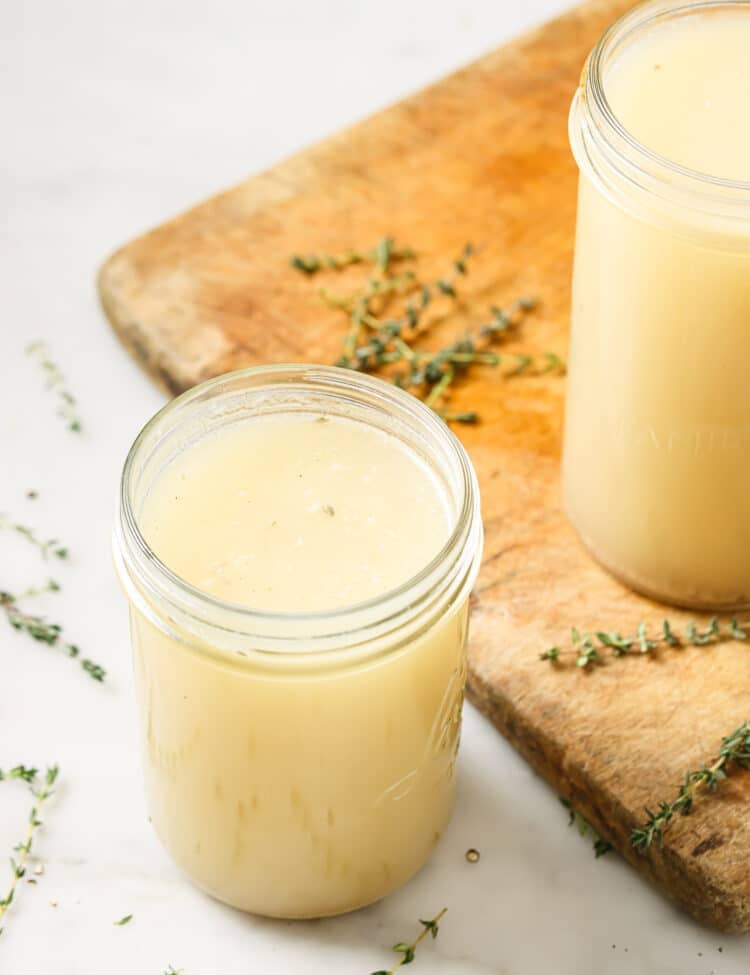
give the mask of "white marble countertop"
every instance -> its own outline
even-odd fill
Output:
[[[140,778],[125,608],[110,567],[109,538],[118,471],[134,433],[163,400],[118,345],[98,308],[94,287],[95,268],[112,249],[135,234],[458,65],[565,6],[565,0],[480,0],[451,6],[424,0],[322,0],[307,4],[290,0],[151,0],[18,0],[0,8],[2,153],[0,421],[0,510],[70,545],[69,563],[46,563],[12,532],[0,535],[0,588],[22,587],[53,572],[64,588],[38,605],[110,673],[103,687],[94,683],[70,660],[0,623],[0,765],[61,763],[61,778],[36,847],[46,869],[34,887],[23,882],[0,942],[2,975],[161,975],[170,963],[190,975],[224,972],[364,975],[392,964],[391,943],[417,934],[417,919],[448,908],[438,940],[419,949],[414,971],[458,975],[738,974],[750,970],[750,938],[726,937],[700,929],[641,882],[615,855],[595,861],[590,844],[570,828],[557,800],[480,716],[466,707],[457,810],[450,829],[430,863],[406,888],[375,907],[344,918],[295,924],[262,920],[227,909],[193,889],[162,852],[147,821]],[[22,351],[31,338],[44,338],[79,400],[85,430],[79,437],[64,430],[37,366]],[[17,782],[0,785],[0,858],[22,837],[30,797]],[[472,845],[481,851],[480,863],[468,864],[463,854]],[[112,922],[131,912],[134,920],[122,928]],[[0,866],[1,897],[10,873]]]

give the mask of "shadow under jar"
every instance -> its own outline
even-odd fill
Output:
[[[381,381],[331,367],[281,366],[246,370],[207,382],[171,402],[141,431],[125,463],[114,543],[116,566],[129,600],[148,805],[155,830],[174,860],[200,887],[229,904],[255,913],[287,918],[331,915],[361,907],[393,891],[422,866],[445,828],[452,810],[464,683],[469,594],[481,558],[482,532],[476,476],[461,445],[442,421],[415,398]]]
[[[750,258],[750,3],[685,1],[644,3],[609,28],[590,55],[570,112],[570,139],[580,171],[572,305],[572,330],[563,465],[564,508],[587,547],[604,566],[630,586],[669,603],[707,609],[733,609],[750,603]]]

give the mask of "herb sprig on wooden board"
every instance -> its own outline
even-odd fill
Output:
[[[582,633],[576,628],[571,629],[571,643],[569,647],[551,646],[540,655],[540,659],[555,663],[568,661],[583,669],[605,662],[603,656],[650,655],[662,648],[680,649],[687,645],[700,646],[722,642],[747,640],[750,633],[750,621],[739,621],[735,618],[722,624],[717,617],[713,617],[703,628],[695,622],[688,623],[683,633],[679,633],[668,620],[664,619],[658,632],[649,629],[645,620],[639,623],[634,635],[623,636],[619,632],[602,630],[591,633]]]
[[[14,848],[14,855],[10,860],[12,873],[10,884],[5,894],[0,900],[0,935],[4,929],[1,923],[16,896],[19,881],[23,878],[26,872],[26,864],[31,853],[37,830],[43,825],[40,816],[43,805],[53,795],[53,787],[58,777],[59,767],[55,765],[47,768],[42,784],[38,789],[34,786],[38,770],[19,765],[6,774],[0,777],[21,779],[28,784],[34,797],[24,838]]]
[[[413,963],[416,951],[421,942],[429,935],[435,940],[439,934],[439,923],[448,910],[444,907],[432,920],[419,920],[422,930],[412,943],[399,942],[391,949],[400,956],[398,961],[389,969],[382,969],[372,973],[372,975],[392,975],[398,968]]]
[[[418,395],[447,422],[475,423],[480,418],[475,410],[452,412],[447,405],[454,382],[476,366],[503,367],[507,377],[530,373],[562,373],[566,368],[559,354],[552,352],[537,356],[521,353],[503,357],[494,350],[498,344],[517,335],[523,319],[536,305],[535,299],[522,297],[505,309],[493,305],[489,321],[472,328],[465,328],[458,339],[436,350],[424,348],[420,343],[430,328],[425,322],[427,310],[435,301],[448,302],[448,315],[458,313],[459,281],[468,274],[475,248],[468,243],[443,276],[431,281],[420,278],[414,269],[401,269],[401,263],[417,260],[416,252],[410,247],[397,247],[392,237],[386,236],[370,251],[351,251],[341,255],[296,255],[291,258],[292,267],[310,276],[325,270],[337,270],[361,263],[374,264],[374,271],[357,291],[341,295],[325,288],[319,290],[319,297],[327,306],[345,314],[350,322],[343,341],[343,353],[335,365],[359,371],[384,373],[397,385]],[[392,264],[399,264],[398,270],[391,271]]]
[[[631,834],[631,844],[636,850],[645,851],[655,842],[662,847],[665,833],[676,814],[687,815],[692,811],[696,796],[702,791],[714,792],[728,776],[739,769],[750,769],[750,722],[746,721],[730,735],[723,739],[717,755],[700,769],[688,771],[675,799],[670,802],[660,801],[657,811],[646,807],[647,820],[641,826],[634,829]]]
[[[30,588],[17,595],[0,590],[0,607],[5,613],[7,620],[14,629],[24,632],[34,640],[60,650],[70,658],[78,659],[81,667],[94,681],[102,682],[107,674],[104,668],[88,658],[80,656],[80,650],[78,646],[65,640],[62,635],[63,629],[60,624],[49,622],[42,616],[25,612],[18,606],[21,601],[49,592],[59,591],[60,585],[53,580],[49,580],[45,586],[37,588]]]

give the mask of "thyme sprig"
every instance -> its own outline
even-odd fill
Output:
[[[639,623],[634,635],[624,636],[616,631],[597,631],[593,633],[582,633],[574,627],[571,631],[571,647],[552,646],[540,654],[540,659],[556,663],[565,661],[574,662],[576,666],[585,669],[604,662],[604,654],[610,654],[616,657],[652,654],[662,648],[680,649],[687,645],[702,646],[722,642],[747,640],[750,634],[750,621],[740,621],[734,618],[727,622],[720,622],[717,616],[702,627],[694,621],[687,624],[683,634],[678,633],[668,619],[664,619],[658,632],[650,631],[645,620]]]
[[[34,782],[38,773],[38,769],[20,764],[7,771],[0,769],[0,781],[18,779],[30,784]]]
[[[401,956],[391,969],[382,969],[372,973],[372,975],[392,975],[397,969],[414,961],[417,948],[422,941],[429,935],[435,940],[439,934],[439,923],[447,911],[444,907],[432,920],[419,920],[422,930],[412,943],[400,942],[394,945],[392,950]]]
[[[560,797],[560,801],[563,806],[569,813],[569,826],[576,826],[581,837],[591,837],[594,854],[597,859],[613,850],[612,844],[601,838],[594,828],[573,806],[571,802],[564,798]]]
[[[695,799],[700,790],[716,791],[721,783],[736,769],[750,769],[750,722],[746,721],[730,735],[722,740],[717,756],[699,769],[687,772],[676,797],[671,803],[662,801],[656,811],[645,806],[647,819],[643,825],[631,831],[631,845],[643,853],[655,842],[661,847],[664,841],[664,834],[676,814],[687,815],[692,811]]]
[[[52,555],[63,560],[68,558],[69,552],[66,546],[62,545],[57,538],[53,538],[45,540],[39,538],[30,527],[15,522],[6,514],[0,512],[0,530],[7,530],[12,531],[21,536],[38,549],[43,558],[48,559]]]
[[[490,320],[474,329],[468,329],[456,340],[437,350],[424,349],[418,344],[430,327],[424,322],[427,310],[437,298],[450,301],[448,314],[455,314],[459,307],[459,280],[469,273],[470,260],[476,251],[467,243],[444,275],[426,282],[411,268],[389,272],[392,261],[416,260],[417,254],[412,248],[397,248],[392,237],[385,237],[370,251],[352,251],[338,257],[296,256],[291,259],[292,266],[309,275],[325,269],[337,270],[365,260],[376,265],[375,271],[359,289],[346,295],[321,288],[318,295],[326,306],[346,314],[350,325],[344,337],[342,354],[335,365],[363,372],[383,372],[397,385],[418,395],[447,422],[476,423],[479,418],[475,410],[456,412],[448,410],[447,402],[455,382],[475,366],[502,367],[507,378],[524,374],[563,373],[566,367],[560,356],[552,351],[537,357],[523,353],[501,357],[493,347],[516,334],[523,319],[535,306],[535,299],[522,297],[507,309],[492,307]],[[394,315],[391,306],[395,300],[402,305]]]
[[[63,374],[55,362],[49,356],[45,344],[41,341],[36,341],[29,344],[26,349],[27,353],[39,363],[46,376],[46,388],[56,394],[59,404],[58,414],[64,421],[71,432],[81,432],[82,425],[77,412],[76,400],[67,387]]]
[[[315,274],[321,270],[340,270],[353,265],[363,263],[376,264],[381,271],[386,271],[391,262],[414,260],[417,255],[413,248],[407,247],[396,247],[392,237],[386,236],[381,239],[375,247],[369,250],[349,250],[337,255],[294,255],[290,260],[291,266],[309,275]]]
[[[78,659],[81,667],[92,679],[102,683],[107,673],[104,668],[88,658],[81,658],[79,646],[63,639],[62,634],[63,630],[60,624],[49,622],[39,615],[26,613],[20,609],[19,602],[24,599],[59,590],[61,586],[53,580],[49,580],[45,586],[37,588],[30,588],[17,595],[0,590],[0,607],[4,610],[7,620],[13,628],[24,632],[37,641],[60,650],[69,657]]]
[[[26,872],[26,865],[38,829],[43,825],[40,816],[43,804],[48,800],[53,793],[53,787],[58,777],[59,767],[55,765],[47,768],[43,783],[39,789],[35,789],[33,785],[28,785],[31,789],[34,799],[29,818],[26,833],[22,841],[14,847],[15,856],[10,859],[12,872],[10,884],[4,897],[0,899],[0,922],[2,922],[16,895],[18,884]],[[24,781],[33,782],[35,775]],[[4,929],[0,923],[0,935]]]

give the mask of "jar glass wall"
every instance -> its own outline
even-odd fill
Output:
[[[684,102],[694,82],[668,75],[690,60],[679,44],[699,45],[708,65],[731,60],[738,30],[750,40],[750,3],[661,0],[641,5],[610,28],[590,55],[570,112],[570,139],[580,171],[572,303],[571,342],[563,467],[564,505],[582,540],[603,565],[634,588],[667,602],[706,609],[733,609],[750,603],[750,453],[750,395],[745,362],[750,323],[750,183],[734,179],[735,154],[726,152],[731,179],[723,175],[724,160],[716,156],[717,173],[699,172],[688,164],[703,165],[700,126],[716,124],[691,115]],[[647,69],[665,103],[675,94],[674,119],[665,110],[651,118]],[[614,77],[627,100],[628,128],[613,106]],[[632,130],[643,122],[643,132],[661,130],[657,151],[637,139]],[[677,161],[667,158],[671,137]],[[695,156],[685,140],[695,134]]]
[[[293,366],[246,370],[205,383],[169,404],[142,430],[125,464],[114,545],[116,565],[129,600],[148,805],[155,829],[173,858],[204,890],[237,907],[269,916],[310,917],[340,913],[368,904],[400,886],[424,863],[446,826],[452,809],[464,682],[469,593],[481,558],[482,533],[476,479],[464,450],[443,422],[414,398],[382,382],[333,368]],[[161,563],[144,539],[139,521],[148,492],[174,459],[223,429],[267,416],[302,415],[352,418],[385,431],[417,454],[443,486],[453,513],[449,539],[434,558],[404,584],[371,600],[332,611],[298,613],[262,612],[221,600],[190,585]]]

